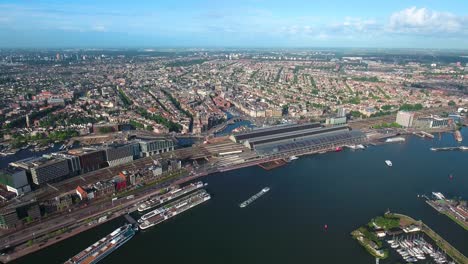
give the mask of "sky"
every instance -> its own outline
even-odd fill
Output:
[[[334,47],[417,48],[444,49],[468,49],[468,0],[289,0],[135,0],[131,1],[107,0],[72,0],[52,1],[30,0],[0,0],[0,48],[41,48],[162,47],[252,47],[257,48]]]

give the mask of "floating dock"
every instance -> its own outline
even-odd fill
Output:
[[[285,160],[281,159],[277,160],[275,160],[264,163],[259,164],[257,165],[266,170],[271,170],[284,165],[287,163]]]
[[[124,215],[124,216],[127,221],[128,222],[133,225],[137,224],[137,222],[133,217],[128,214]]]

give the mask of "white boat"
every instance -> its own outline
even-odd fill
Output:
[[[404,142],[405,140],[405,138],[401,137],[396,137],[392,138],[389,138],[384,141],[388,143],[397,142]]]
[[[290,156],[288,160],[288,162],[292,162],[291,161],[299,159],[298,157],[293,155],[294,156]]]
[[[348,147],[353,150],[356,150],[365,149],[364,145],[360,144],[358,145],[349,145]]]
[[[389,160],[385,160],[385,163],[389,166],[391,167],[392,166],[392,162]]]

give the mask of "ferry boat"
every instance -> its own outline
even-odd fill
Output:
[[[269,187],[265,187],[259,192],[251,197],[247,200],[240,204],[240,208],[243,208],[247,206],[254,201],[263,195],[271,189]]]
[[[389,160],[385,160],[385,162],[387,165],[387,166],[391,167],[392,166],[392,162]]]
[[[108,255],[127,242],[135,235],[135,230],[131,224],[127,224],[115,230],[111,233],[105,237],[93,244],[89,247],[82,251],[65,262],[65,264],[93,264],[97,263]]]

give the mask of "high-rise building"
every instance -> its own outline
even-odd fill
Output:
[[[0,171],[0,185],[4,185],[8,191],[16,193],[18,195],[32,191],[27,178],[26,171],[22,169],[11,167],[8,168],[2,169]]]
[[[71,176],[75,176],[81,173],[81,165],[79,157],[74,155],[71,155],[63,153],[53,153],[52,156],[60,158],[67,160],[68,165],[70,173]]]
[[[127,163],[132,161],[134,156],[133,153],[133,145],[129,144],[125,145],[116,145],[110,146],[105,149],[106,153],[107,162],[110,168],[111,167],[116,166],[122,164]]]
[[[57,181],[66,177],[69,176],[70,172],[66,159],[58,158],[32,157],[31,157],[26,159],[10,163],[11,166],[19,168],[23,168],[29,174],[31,179],[34,184],[39,185],[45,184],[45,183]]]
[[[55,159],[47,160],[45,159],[38,162],[34,163],[33,167],[30,168],[31,172],[32,180],[36,185],[40,185],[49,182],[55,181],[65,177],[69,175],[69,170],[67,161],[64,159]]]
[[[174,143],[172,140],[168,139],[157,139],[159,140],[141,141],[139,142],[141,151],[141,156],[144,157],[151,156],[157,154],[174,150]]]
[[[337,113],[337,117],[345,117],[346,115],[346,108],[339,108]]]
[[[400,125],[405,128],[412,127],[413,124],[414,114],[413,112],[400,111],[397,113],[396,122],[396,123]]]
[[[78,156],[79,158],[80,163],[81,167],[81,173],[85,173],[103,168],[108,166],[107,162],[106,161],[106,154],[105,150],[99,150],[91,148],[84,148],[82,149],[70,150],[67,154]]]

